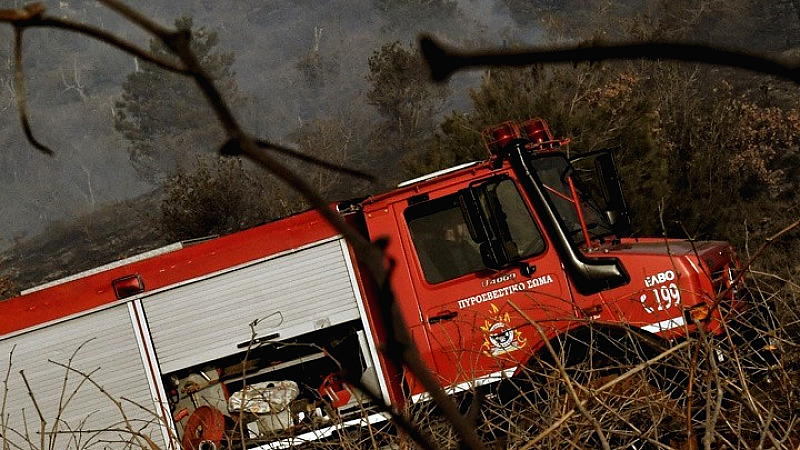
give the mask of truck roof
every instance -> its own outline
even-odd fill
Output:
[[[491,160],[486,160],[466,163],[432,173],[400,183],[396,189],[383,193],[374,195],[366,199],[362,203],[366,210],[384,207],[387,202],[394,202],[398,200],[402,200],[430,191],[433,185],[447,185],[475,179],[483,175],[487,175],[495,170]]]

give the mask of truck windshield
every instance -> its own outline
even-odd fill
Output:
[[[559,154],[554,154],[534,157],[531,164],[542,182],[548,195],[564,225],[569,236],[575,243],[583,241],[582,231],[578,213],[579,207],[587,226],[590,238],[593,239],[612,234],[611,227],[604,215],[600,212],[600,207],[592,200],[593,196],[581,179],[578,173],[564,156]],[[579,200],[579,205],[575,204],[569,182],[570,177],[577,192]]]
[[[457,193],[448,196],[411,206],[405,210],[405,215],[413,243],[425,277],[428,282],[434,284],[486,269],[481,253],[480,246],[472,237],[460,206]],[[484,185],[487,197],[486,201],[492,202],[496,214],[502,215],[509,248],[514,247],[510,259],[515,260],[530,257],[543,251],[545,245],[541,234],[513,181],[507,178],[502,178],[490,181]]]

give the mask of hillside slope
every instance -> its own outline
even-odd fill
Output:
[[[156,191],[131,200],[109,205],[75,221],[53,223],[42,233],[18,243],[0,254],[0,277],[8,277],[18,290],[22,290],[156,248],[167,245],[159,228],[159,208],[161,193]]]

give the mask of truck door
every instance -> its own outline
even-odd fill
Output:
[[[443,385],[451,386],[478,380],[487,380],[505,370],[512,370],[525,361],[541,340],[538,333],[508,302],[512,302],[545,327],[552,319],[572,316],[572,306],[567,279],[557,255],[544,236],[515,182],[507,176],[497,176],[465,190],[433,192],[429,195],[430,200],[408,205],[397,218],[408,226],[402,239],[412,266],[411,274],[423,321],[411,327],[421,327],[428,340],[420,345],[425,360],[438,374]],[[484,211],[479,218],[464,205],[469,195]]]

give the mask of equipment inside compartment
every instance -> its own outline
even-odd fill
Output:
[[[237,354],[165,375],[163,379],[173,417],[184,449],[226,448],[226,442],[236,438],[241,442],[240,430],[244,430],[245,440],[256,443],[294,435],[341,420],[351,412],[358,415],[367,397],[344,380],[342,373],[358,376],[370,387],[376,386],[377,377],[369,355],[364,356],[365,336],[358,323],[347,323],[320,330],[288,340],[259,341]]]

